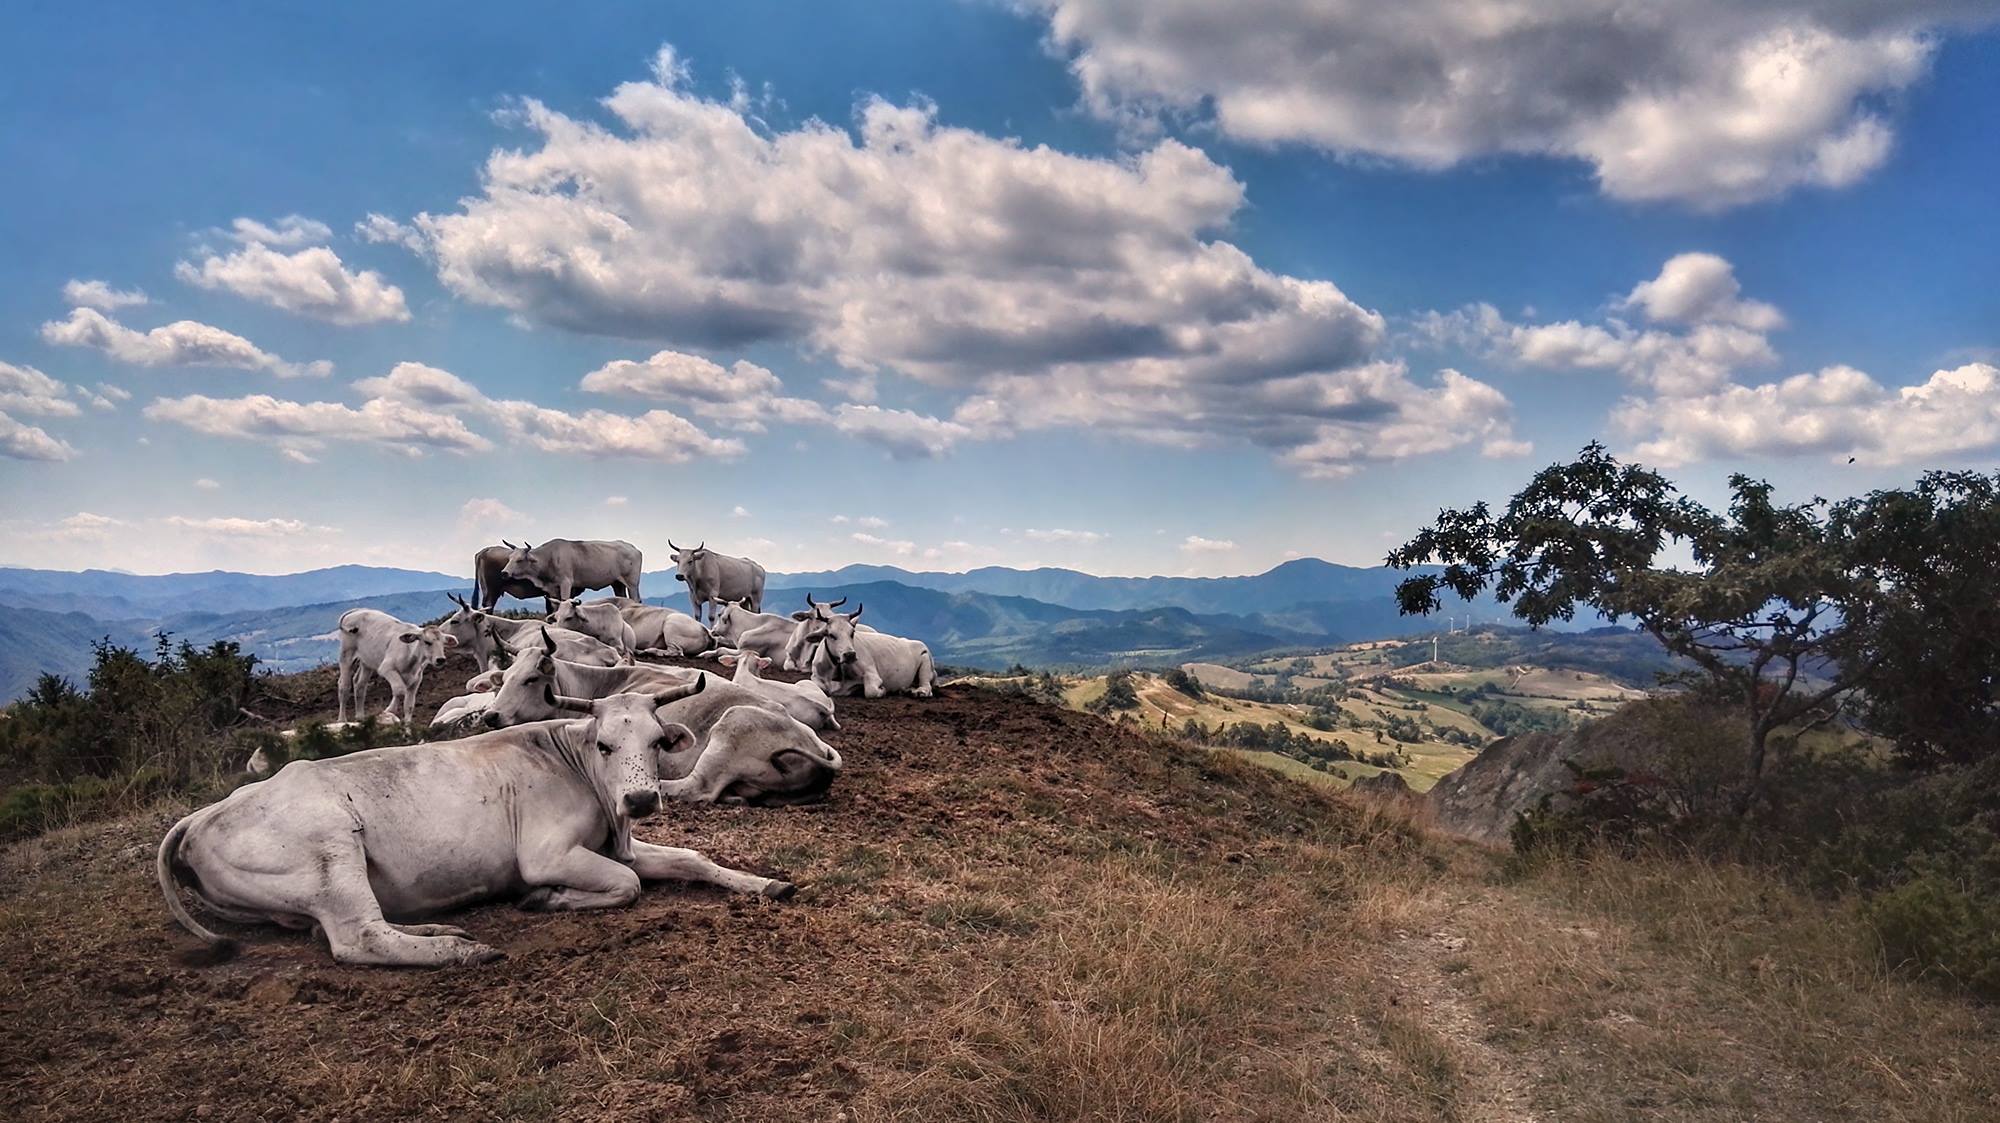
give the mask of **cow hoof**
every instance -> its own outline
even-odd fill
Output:
[[[794,884],[784,881],[770,881],[761,891],[762,895],[774,901],[785,901],[790,899],[795,895],[797,890]]]
[[[543,886],[530,891],[521,898],[517,907],[526,911],[547,911],[555,894],[556,890],[547,886]]]
[[[459,961],[462,965],[473,966],[494,962],[506,958],[506,953],[496,948],[466,939],[466,946],[459,950]]]

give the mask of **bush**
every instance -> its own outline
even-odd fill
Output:
[[[1888,965],[1948,979],[1985,999],[2000,999],[2000,899],[1972,891],[1941,876],[1926,873],[1874,897],[1864,905],[1864,912]]]
[[[1510,840],[1517,853],[1555,852],[1568,854],[1607,849],[1629,856],[1663,832],[1671,821],[1664,799],[1664,784],[1655,776],[1629,773],[1618,767],[1586,768],[1566,759],[1572,779],[1568,789],[1543,795],[1534,807],[1518,815],[1510,830]]]
[[[1136,709],[1139,703],[1131,671],[1119,670],[1107,676],[1105,693],[1087,707],[1095,712],[1103,713]]]
[[[1205,697],[1203,685],[1199,680],[1183,669],[1178,667],[1167,670],[1163,679],[1169,687],[1191,698],[1198,699]]]

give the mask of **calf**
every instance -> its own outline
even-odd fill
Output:
[[[184,876],[205,908],[226,920],[321,928],[338,963],[416,966],[482,963],[501,955],[450,924],[392,922],[496,897],[515,897],[524,909],[561,910],[620,907],[637,898],[642,880],[687,879],[783,900],[794,892],[791,884],[719,866],[693,850],[652,845],[632,838],[632,821],[655,814],[660,804],[659,751],[690,739],[689,731],[660,715],[663,705],[701,689],[699,681],[655,695],[623,694],[593,702],[564,700],[579,716],[428,745],[385,748],[316,761],[298,761],[177,822],[160,844],[154,869],[168,908],[180,925],[219,951],[232,943],[194,920],[180,896]]]
[[[391,699],[383,715],[406,725],[412,721],[415,699],[427,669],[442,669],[458,640],[434,626],[418,626],[373,609],[352,609],[341,616],[337,626],[339,642],[337,693],[339,722],[350,721],[350,694],[355,714],[366,712],[370,672],[382,677],[391,689]]]

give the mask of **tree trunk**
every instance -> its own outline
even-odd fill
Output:
[[[1767,744],[1770,728],[1762,719],[1753,719],[1750,728],[1746,781],[1740,790],[1733,807],[1736,817],[1740,819],[1747,817],[1761,791]]]

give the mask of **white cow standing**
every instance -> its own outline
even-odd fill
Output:
[[[746,601],[752,610],[760,609],[767,577],[764,567],[751,559],[722,554],[706,548],[705,541],[692,548],[680,547],[668,540],[676,566],[675,580],[685,582],[694,618],[703,621],[705,612],[713,600]]]
[[[919,641],[856,628],[865,605],[858,605],[854,613],[835,613],[832,605],[816,604],[806,624],[813,681],[831,697],[858,694],[874,699],[888,693],[907,693],[925,698],[933,694],[935,671],[929,648]]]
[[[382,715],[407,725],[412,721],[415,700],[427,669],[442,669],[458,640],[435,626],[418,626],[373,609],[352,609],[341,616],[337,626],[340,644],[338,660],[338,721],[350,721],[350,694],[353,714],[365,713],[371,672],[383,678],[391,690],[391,700]]]
[[[680,879],[783,899],[793,893],[791,884],[720,866],[693,850],[649,844],[631,837],[632,822],[654,814],[659,806],[658,748],[689,739],[687,728],[659,718],[658,707],[702,688],[696,682],[653,695],[623,694],[592,702],[571,699],[587,716],[522,726],[443,743],[372,750],[324,760],[292,762],[270,780],[253,783],[178,822],[162,841],[156,860],[157,881],[177,922],[219,951],[233,944],[194,920],[179,896],[185,874],[205,908],[230,921],[320,927],[337,962],[430,967],[485,962],[502,954],[452,925],[392,922],[496,897],[517,896],[523,908],[549,910],[620,907],[637,898],[642,880]]]

